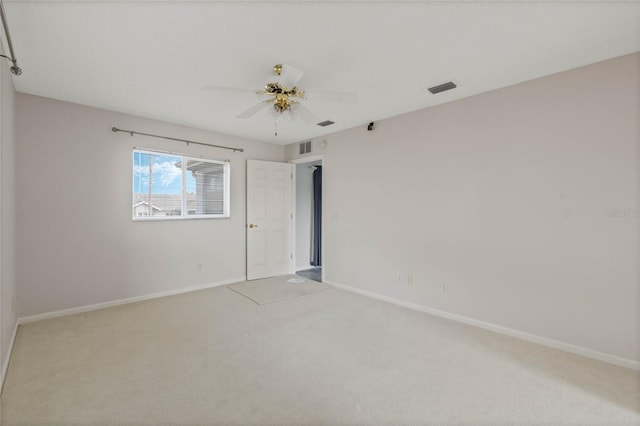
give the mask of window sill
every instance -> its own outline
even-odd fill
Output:
[[[173,221],[188,220],[215,219],[230,219],[230,215],[193,215],[188,217],[178,216],[140,217],[133,217],[132,220],[134,222],[143,222],[147,221],[151,222],[164,221]]]

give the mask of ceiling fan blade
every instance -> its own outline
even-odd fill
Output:
[[[340,92],[318,91],[305,91],[305,98],[310,100],[327,101],[349,103],[356,103],[358,98],[357,93],[349,92]]]
[[[315,124],[319,122],[319,120],[317,116],[307,108],[303,105],[299,103],[295,105],[295,110],[299,115],[302,119],[304,121],[308,124]]]
[[[251,117],[260,111],[264,109],[269,106],[269,103],[263,102],[260,103],[255,105],[238,115],[237,118],[244,119],[250,118]]]
[[[256,93],[256,91],[252,89],[240,88],[234,87],[220,86],[206,85],[201,87],[201,90],[206,90],[222,92],[243,93]]]
[[[304,75],[302,71],[292,66],[287,64],[283,64],[281,74],[278,79],[278,82],[282,85],[287,88],[293,88],[301,80]]]

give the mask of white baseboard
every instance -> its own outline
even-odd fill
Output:
[[[540,336],[524,332],[506,327],[435,309],[356,288],[342,284],[325,280],[324,282],[336,288],[348,291],[418,311],[445,318],[517,338],[549,347],[580,355],[598,360],[615,365],[636,370],[640,370],[640,362],[597,351],[587,348]]]
[[[11,357],[16,338],[19,325],[18,321],[16,321],[11,339],[9,343],[9,347],[6,353],[6,358],[3,363],[1,368],[0,377],[0,393],[1,395],[4,384],[6,375]]]
[[[37,321],[81,313],[142,301],[180,294],[234,283],[242,281],[246,281],[246,276],[243,276],[213,283],[210,283],[154,293],[106,302],[66,309],[24,317],[18,318],[17,324],[25,324]]]

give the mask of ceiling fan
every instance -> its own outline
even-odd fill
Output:
[[[247,119],[270,106],[275,115],[276,133],[277,137],[277,125],[280,117],[285,116],[292,118],[298,115],[308,124],[315,124],[319,121],[318,117],[301,102],[308,99],[338,102],[354,102],[358,99],[355,93],[317,91],[304,91],[297,86],[304,75],[302,71],[290,65],[284,64],[278,64],[273,67],[274,75],[262,90],[255,91],[250,89],[246,89],[222,86],[204,86],[203,89],[227,92],[251,92],[267,98],[236,116],[241,119]]]

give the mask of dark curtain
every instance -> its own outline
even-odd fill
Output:
[[[311,265],[316,266],[321,266],[321,245],[322,237],[321,239],[322,227],[322,166],[317,166],[313,173],[313,241],[311,257]]]

